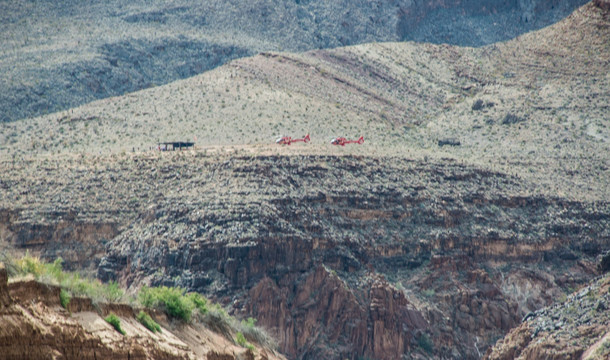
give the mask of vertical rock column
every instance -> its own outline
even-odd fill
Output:
[[[11,299],[9,295],[8,286],[8,274],[3,264],[0,263],[0,309],[9,306],[11,303]]]

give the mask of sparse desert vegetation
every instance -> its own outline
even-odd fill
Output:
[[[406,0],[372,3],[364,1],[344,2],[334,0],[322,2],[298,1],[261,1],[253,3],[245,0],[192,2],[182,0],[170,3],[158,0],[125,2],[114,0],[100,2],[67,0],[61,3],[41,2],[26,5],[7,2],[0,5],[0,22],[4,25],[0,30],[0,89],[0,122],[47,114],[75,107],[93,101],[165,84],[202,73],[234,59],[267,51],[301,51],[373,42],[412,40],[460,45],[478,46],[512,38],[524,32],[542,27],[562,19],[586,0],[561,0],[561,7],[554,3],[540,3],[532,7],[530,2],[510,3],[497,2],[491,6],[471,6],[459,2],[417,3]]]
[[[610,98],[608,9],[594,2],[586,5],[558,24],[505,42],[476,48],[410,43],[375,43],[302,53],[271,51],[233,61],[200,75],[35,118],[4,124],[0,133],[0,235],[6,252],[32,252],[8,268],[61,287],[53,296],[66,309],[83,307],[84,294],[97,304],[113,299],[148,305],[144,315],[127,319],[114,309],[128,338],[132,330],[143,329],[143,339],[171,337],[165,323],[180,329],[214,330],[228,348],[245,353],[261,344],[275,344],[258,325],[276,337],[279,350],[291,358],[395,358],[397,353],[414,358],[478,358],[530,312],[540,320],[533,329],[550,333],[558,323],[536,312],[557,301],[567,301],[561,315],[577,317],[577,328],[595,324],[593,299],[600,294],[578,292],[601,271],[598,258],[610,242],[609,164],[610,142],[608,103]],[[195,141],[195,149],[184,151],[155,151],[159,141]],[[311,143],[279,147],[273,143],[278,135],[300,136],[311,134]],[[604,356],[603,340],[596,334],[572,349],[585,351],[593,346]],[[362,145],[331,146],[332,136],[360,137],[366,138]],[[164,326],[160,334],[145,314]],[[123,341],[113,329],[111,337]]]

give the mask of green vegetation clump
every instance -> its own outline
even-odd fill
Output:
[[[169,316],[189,322],[191,318],[192,312],[195,307],[193,303],[184,295],[185,291],[184,289],[177,287],[149,287],[145,286],[141,288],[138,298],[141,304],[147,307],[160,309],[166,311]]]
[[[192,302],[197,310],[202,314],[206,314],[208,311],[208,306],[207,308],[208,301],[207,299],[198,293],[191,293],[187,294],[187,298]]]
[[[237,344],[241,346],[250,349],[252,352],[255,349],[253,345],[248,342],[243,334],[244,333],[238,332],[236,334],[236,339]]]
[[[236,335],[236,340],[237,344],[243,347],[247,344],[247,341],[244,336],[241,332],[237,332]]]
[[[164,311],[172,317],[188,322],[190,321],[194,310],[196,309],[202,314],[208,313],[207,303],[207,299],[197,293],[190,293],[186,294],[186,290],[179,287],[149,287],[145,286],[140,289],[138,297],[139,301],[143,306],[147,307],[160,309]]]
[[[64,289],[61,289],[60,292],[60,303],[63,308],[68,309],[69,303],[71,299],[71,294]]]
[[[434,345],[432,341],[430,339],[427,334],[422,334],[417,338],[417,343],[420,348],[428,353],[432,353],[434,349]]]
[[[108,315],[104,320],[113,326],[117,331],[123,335],[125,335],[126,334],[124,330],[121,328],[120,321],[119,317],[116,314],[112,313]]]
[[[69,301],[70,296],[85,296],[90,298],[95,302],[117,302],[123,298],[124,292],[115,281],[105,284],[98,280],[84,277],[77,273],[73,272],[66,272],[62,270],[63,259],[58,258],[52,263],[46,263],[39,258],[32,256],[27,252],[22,258],[13,259],[7,258],[3,259],[6,265],[9,276],[14,277],[32,275],[36,280],[47,283],[59,286],[67,292],[62,300],[60,294],[60,301]]]
[[[143,325],[152,332],[154,333],[159,332],[161,332],[161,328],[159,324],[152,319],[152,317],[145,312],[144,311],[140,311],[136,318]]]

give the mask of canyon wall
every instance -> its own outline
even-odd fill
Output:
[[[299,157],[261,157],[231,158],[206,170],[225,186],[208,198],[203,183],[188,182],[200,196],[187,200],[171,199],[152,207],[107,246],[108,255],[101,260],[98,273],[103,280],[118,279],[125,284],[177,285],[200,291],[230,306],[236,312],[255,317],[280,339],[282,351],[294,358],[369,356],[389,360],[397,353],[414,354],[432,349],[433,355],[475,358],[506,331],[518,324],[523,315],[553,302],[565,289],[577,287],[596,273],[594,260],[610,240],[608,202],[588,203],[521,195],[528,185],[518,178],[451,162],[431,163],[398,159],[317,156]]]

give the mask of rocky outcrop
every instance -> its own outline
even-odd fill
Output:
[[[415,336],[428,331],[429,325],[422,314],[408,301],[403,293],[390,285],[380,275],[373,275],[363,287],[351,290],[334,272],[320,266],[311,272],[302,276],[291,292],[281,289],[276,282],[266,276],[248,292],[249,298],[246,305],[246,313],[259,314],[259,321],[265,324],[278,338],[282,345],[282,351],[294,358],[299,357],[321,356],[325,358],[357,358],[363,356],[379,359],[393,359],[398,354],[404,354],[414,350],[416,343]],[[286,282],[281,278],[280,283]]]
[[[521,325],[513,330],[505,337],[497,342],[487,353],[485,358],[489,360],[530,359],[607,359],[610,355],[610,334],[607,326],[610,320],[610,311],[607,305],[610,301],[610,277],[606,276],[595,280],[587,286],[550,307],[541,309],[528,314]]]
[[[37,213],[38,219],[29,218],[26,214],[28,212],[15,209],[0,209],[0,239],[12,248],[23,251],[27,250],[44,258],[51,261],[59,257],[63,258],[66,269],[95,269],[104,253],[104,244],[117,235],[119,224],[115,222],[84,220],[78,219],[75,212],[66,212],[58,211],[47,213]]]

